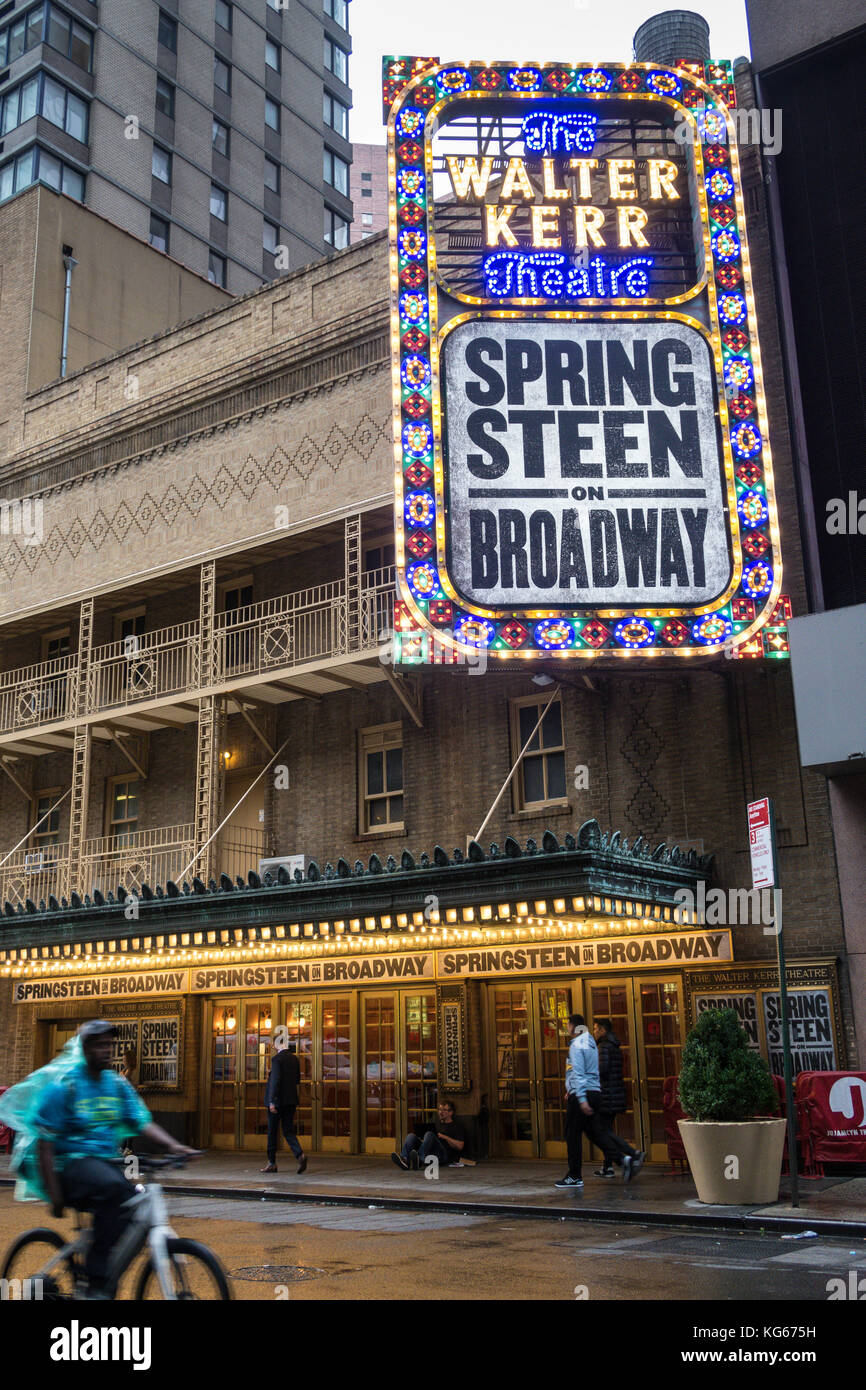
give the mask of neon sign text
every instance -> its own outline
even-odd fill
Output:
[[[577,298],[641,298],[649,294],[649,273],[653,264],[652,257],[636,257],[619,266],[610,266],[600,257],[594,257],[587,266],[578,265],[573,259],[561,253],[548,252],[499,251],[485,257],[482,265],[486,294],[496,298],[542,298],[551,300]]]

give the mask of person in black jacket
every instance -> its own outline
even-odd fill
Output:
[[[276,1040],[274,1044],[275,1055],[271,1065],[265,1096],[265,1101],[268,1111],[267,1165],[260,1171],[268,1173],[277,1171],[276,1158],[279,1130],[281,1125],[285,1139],[298,1162],[298,1174],[306,1171],[307,1161],[294,1129],[294,1118],[299,1099],[300,1065],[294,1049],[290,1049],[285,1041]]]
[[[635,1176],[646,1159],[644,1153],[636,1150],[614,1132],[615,1117],[627,1109],[620,1041],[613,1032],[612,1020],[608,1018],[597,1018],[592,1025],[598,1049],[599,1069],[602,1097],[600,1109],[601,1126],[606,1131],[623,1158],[623,1167],[630,1167],[630,1177]],[[602,1169],[594,1170],[597,1177],[610,1178],[615,1177],[614,1168],[605,1156]]]

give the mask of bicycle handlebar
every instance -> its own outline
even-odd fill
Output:
[[[141,1171],[153,1171],[173,1167],[182,1168],[193,1158],[201,1157],[207,1152],[204,1150],[196,1150],[189,1154],[174,1155],[174,1154],[163,1155],[133,1154],[129,1156],[134,1159]],[[125,1166],[127,1159],[123,1158],[115,1158],[107,1161],[121,1167]]]

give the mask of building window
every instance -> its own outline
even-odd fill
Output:
[[[270,39],[266,39],[265,46],[265,60],[267,66],[278,73],[281,71],[281,53],[279,44]]]
[[[374,572],[395,565],[395,544],[383,544],[365,549],[363,555],[363,571],[367,573]]]
[[[325,205],[324,212],[324,241],[336,249],[343,249],[349,245],[349,223],[345,218]]]
[[[535,732],[515,778],[515,809],[520,810],[563,801],[566,795],[565,760],[561,702],[557,698],[550,706],[539,729]],[[547,703],[547,698],[530,698],[512,702],[510,707],[512,760],[516,760],[538,722]]]
[[[324,0],[324,12],[335,21],[334,22],[344,29],[348,29],[348,7],[347,0]]]
[[[216,0],[215,13],[216,23],[228,33],[232,33],[232,6],[225,0]]]
[[[158,43],[173,53],[177,53],[177,23],[175,19],[160,9],[158,23]]]
[[[4,135],[37,114],[39,99],[39,76],[34,76],[20,86],[9,91],[2,99],[2,121],[0,121],[0,132]]]
[[[44,42],[87,71],[91,70],[93,41],[91,31],[54,6],[47,6],[47,22]],[[27,15],[26,48],[30,47],[41,40],[37,36],[41,28],[42,6]],[[2,57],[4,45],[3,35],[0,35],[0,66],[4,61]]]
[[[272,98],[265,96],[265,123],[267,127],[277,132],[280,130],[280,104]]]
[[[267,252],[275,254],[279,243],[279,228],[273,224],[265,220],[263,224],[263,249]]]
[[[87,29],[82,25],[73,20],[71,27],[70,43],[68,54],[70,60],[90,73],[92,63],[93,40],[91,31]]]
[[[361,198],[372,198],[373,194],[372,188],[367,186],[362,186],[361,190]]]
[[[169,248],[169,223],[152,212],[150,218],[149,243],[154,249],[167,253]]]
[[[361,219],[362,226],[371,227],[373,222],[373,215],[369,213],[363,213]]]
[[[156,110],[169,118],[174,118],[175,100],[175,89],[173,85],[161,77],[157,77],[156,84]]]
[[[4,135],[38,114],[42,116],[77,140],[84,143],[87,139],[88,104],[51,77],[35,75],[2,97],[2,113],[0,117],[0,133]]]
[[[363,182],[370,182],[372,179],[372,171],[362,171],[360,177]]]
[[[403,769],[402,726],[398,723],[360,731],[360,763],[359,774],[360,796],[360,833],[382,830],[402,830],[404,821],[403,802]]]
[[[50,846],[59,845],[60,809],[54,805],[62,794],[62,788],[52,788],[39,793],[33,803],[33,822],[37,827],[31,835],[31,846],[34,851]]]
[[[51,154],[34,146],[0,167],[0,201],[6,199],[39,181],[82,202],[84,195],[84,176]]]
[[[349,108],[343,103],[326,91],[323,98],[323,117],[325,124],[344,138],[348,139],[349,121]]]
[[[152,176],[165,184],[171,185],[171,156],[169,152],[154,143],[152,154]]]
[[[70,654],[71,646],[71,635],[69,627],[45,634],[42,639],[42,661],[58,660]]]
[[[214,119],[212,125],[212,148],[225,157],[229,157],[229,128],[218,120]]]
[[[113,837],[114,849],[129,844],[138,827],[138,778],[123,776],[109,780],[107,797],[108,817],[107,833]]]
[[[325,181],[341,193],[348,197],[349,185],[349,164],[339,156],[325,147],[323,154],[323,174]]]
[[[264,162],[264,186],[274,192],[279,194],[280,188],[280,166],[273,160],[266,156]]]
[[[325,69],[332,73],[343,83],[348,83],[348,54],[341,46],[325,35],[323,56]]]
[[[212,183],[210,193],[210,212],[211,216],[223,222],[227,222],[227,195],[226,191],[217,185]]]
[[[228,95],[231,91],[231,69],[229,65],[218,56],[214,55],[214,83],[216,88]]]
[[[83,143],[87,141],[87,129],[88,107],[86,102],[46,75],[44,81],[41,114],[72,137]]]
[[[114,641],[125,642],[127,638],[133,637],[138,638],[144,634],[146,625],[146,609],[142,606],[115,615],[113,624],[114,628]]]
[[[6,66],[43,41],[43,4],[21,16],[0,31],[0,66]]]
[[[226,259],[213,250],[209,250],[208,275],[208,279],[219,287],[226,288]]]

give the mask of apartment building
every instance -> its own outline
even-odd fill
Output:
[[[354,213],[354,219],[350,231],[350,240],[352,244],[388,229],[388,194],[387,149],[385,145],[355,143],[353,147],[353,160],[351,172],[351,195]]]
[[[60,190],[230,291],[238,294],[347,244],[350,220],[349,67],[348,0],[299,0],[290,7],[281,0],[149,0],[132,6],[127,0],[14,1],[0,8],[0,201],[38,181]]]

